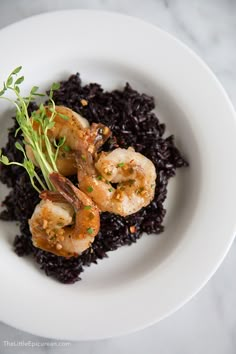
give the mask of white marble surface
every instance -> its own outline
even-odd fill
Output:
[[[106,354],[133,353],[138,354],[145,353],[152,354],[156,353],[165,354],[236,354],[236,246],[235,243],[220,269],[203,290],[187,305],[169,318],[160,323],[140,332],[125,337],[97,342],[77,342],[69,343],[67,347],[53,346],[49,347],[54,341],[37,337],[17,330],[0,323],[0,353],[16,353],[21,354],[30,352],[37,353],[59,353]],[[0,0],[0,27],[37,13],[66,8],[87,8],[111,10],[137,16],[158,25],[178,37],[192,48],[204,59],[217,75],[228,92],[236,107],[236,47],[235,43],[236,27],[236,2],[232,0],[121,0],[40,0],[36,1],[28,0]],[[31,341],[36,347],[13,347],[8,344],[14,342]],[[49,343],[44,346],[44,342]]]

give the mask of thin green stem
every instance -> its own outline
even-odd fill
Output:
[[[35,189],[40,195],[41,191],[35,184],[33,178],[29,175],[31,183],[34,189]]]
[[[47,155],[52,165],[52,167],[57,173],[58,171],[55,161],[54,152],[52,151],[51,144],[46,134],[45,137],[45,144],[47,152]]]
[[[55,154],[55,161],[57,161],[57,159],[60,147],[58,146],[57,146]]]
[[[9,102],[13,104],[14,104],[20,114],[21,111],[17,103],[16,103],[12,100],[6,97],[0,96],[0,98]]]
[[[41,179],[38,175],[36,171],[35,172],[35,177],[37,180],[39,184],[40,184],[44,191],[45,190],[47,189],[47,188],[44,183],[43,183]]]
[[[21,163],[15,162],[11,162],[7,163],[8,167],[10,165],[15,165],[25,168],[25,170],[26,170],[28,174],[32,185],[35,190],[39,193],[41,193],[41,191],[35,184],[33,178],[30,174],[26,167]],[[40,180],[39,182],[41,182]]]

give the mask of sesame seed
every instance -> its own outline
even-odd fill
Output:
[[[48,221],[44,219],[43,222],[43,229],[46,229],[48,225]]]
[[[92,145],[91,144],[88,148],[88,152],[92,154],[94,151],[94,146]]]
[[[116,198],[118,201],[121,197],[121,194],[119,193],[117,193]]]

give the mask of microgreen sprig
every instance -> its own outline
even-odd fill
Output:
[[[28,110],[29,104],[36,99],[37,96],[42,97],[46,95],[38,92],[39,88],[37,86],[33,86],[28,96],[24,98],[21,94],[20,85],[24,80],[24,76],[17,77],[23,67],[19,66],[11,72],[7,79],[3,84],[3,87],[0,91],[0,98],[11,102],[16,108],[16,119],[20,127],[15,131],[15,137],[20,131],[23,136],[23,145],[16,141],[15,147],[23,153],[23,163],[17,162],[9,161],[8,157],[2,154],[0,150],[0,162],[6,165],[16,165],[24,167],[28,174],[33,187],[39,192],[43,189],[55,190],[55,189],[49,177],[52,172],[58,172],[56,162],[60,147],[62,147],[65,142],[65,138],[61,138],[57,143],[54,139],[53,145],[48,136],[48,131],[53,128],[55,124],[54,119],[57,113],[55,103],[53,99],[53,92],[59,89],[60,84],[56,83],[53,83],[49,92],[48,99],[49,100],[48,107],[50,114],[49,118],[45,106],[41,103],[38,110],[32,113],[31,117],[29,117]],[[38,165],[42,172],[44,178],[44,182],[36,172],[34,164],[27,156],[25,148],[27,145],[31,148],[37,165]],[[8,91],[12,91],[15,95],[15,100],[6,95]],[[68,119],[68,116],[61,115],[64,120]],[[34,129],[34,123],[38,126],[37,130]],[[34,183],[37,181],[40,188]]]

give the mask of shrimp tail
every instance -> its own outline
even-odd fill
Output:
[[[77,195],[78,193],[77,188],[73,185],[71,181],[63,176],[56,172],[54,172],[49,175],[50,180],[53,184],[62,197],[78,211],[79,210],[81,206],[81,202]]]
[[[70,180],[56,172],[54,172],[50,174],[50,179],[53,184],[62,197],[70,204],[73,205],[74,208],[77,212],[81,207],[81,205],[90,205],[94,207],[95,207],[95,205],[91,199],[83,192],[74,186],[72,182]]]
[[[49,200],[53,202],[59,202],[64,203],[68,201],[60,194],[60,193],[47,190],[43,191],[42,191],[39,196],[42,200]]]

